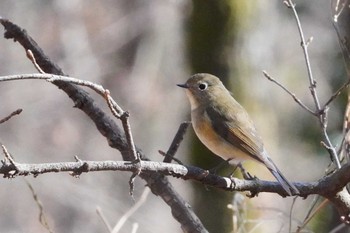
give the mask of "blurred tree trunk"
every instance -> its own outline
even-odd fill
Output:
[[[192,0],[192,11],[187,26],[187,35],[188,55],[192,73],[210,73],[219,77],[223,82],[227,84],[229,73],[229,64],[233,62],[228,60],[228,53],[233,51],[232,47],[234,39],[234,33],[238,30],[234,23],[239,17],[233,12],[237,12],[238,4],[242,4],[237,1],[225,0],[220,1],[214,0],[201,1],[199,0]],[[233,228],[232,215],[232,211],[227,208],[228,203],[232,203],[234,193],[224,192],[213,189],[206,190],[199,184],[194,184],[194,195],[193,206],[196,212],[209,232],[231,232]],[[193,137],[191,163],[203,168],[208,169],[212,168],[219,164],[223,160],[216,156],[202,145],[195,135]],[[217,172],[224,172],[227,176],[230,171],[221,169]],[[227,50],[230,46],[230,51]]]

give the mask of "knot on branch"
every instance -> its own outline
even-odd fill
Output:
[[[70,175],[77,178],[84,172],[89,172],[89,164],[86,162],[85,162],[78,158],[78,156],[74,156],[76,160],[76,161],[79,165]]]
[[[124,111],[120,116],[121,121],[122,120],[125,120],[130,117],[130,113],[128,111]]]
[[[4,178],[12,178],[19,174],[22,175],[28,175],[28,173],[20,172],[20,170],[17,165],[10,153],[9,153],[4,145],[2,145],[2,147],[5,158],[2,160],[1,161],[4,166],[7,167],[6,172],[4,172]]]

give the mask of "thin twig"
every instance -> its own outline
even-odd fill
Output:
[[[175,157],[171,157],[171,159],[175,161],[177,163],[181,165],[185,164],[181,162],[183,161],[181,161]],[[158,153],[163,156],[165,156],[163,157],[167,156],[167,153],[161,150],[158,150]]]
[[[306,42],[304,35],[299,17],[295,7],[295,4],[291,1],[293,0],[288,0],[288,2],[290,9],[292,9],[297,25],[298,30],[301,41],[301,47],[302,47],[305,60],[306,64],[307,70],[310,86],[310,90],[314,100],[317,111],[320,111],[321,109],[317,93],[316,86],[316,81],[314,80],[310,62],[308,51],[308,45]]]
[[[1,145],[1,146],[3,150],[4,155],[5,157],[10,163],[11,164],[16,167],[16,164],[13,158],[8,151],[4,145]]]
[[[37,69],[39,73],[44,74],[45,74],[45,73],[37,63],[35,57],[33,53],[29,48],[27,51],[26,49],[26,54],[29,59],[33,64],[36,69]]]
[[[63,81],[66,82],[77,85],[88,87],[93,90],[105,99],[106,99],[108,105],[114,115],[119,118],[122,122],[128,144],[129,144],[130,152],[134,159],[136,161],[140,160],[135,147],[131,131],[131,127],[129,121],[129,112],[123,111],[110,95],[109,91],[101,85],[88,81],[65,76],[56,75],[50,74],[23,74],[21,75],[16,75],[4,76],[0,77],[0,81],[9,81],[30,79],[34,79],[45,80],[49,82]]]
[[[184,122],[182,123],[181,123],[175,136],[164,158],[163,162],[166,162],[171,163],[171,162],[175,155],[186,132],[188,127],[191,123],[192,122]]]
[[[130,155],[134,158],[134,161],[139,162],[141,161],[140,156],[137,154],[133,138],[130,124],[129,119],[129,112],[125,111],[121,116],[120,119],[121,119],[126,138],[129,146],[130,151]]]
[[[97,93],[103,97],[104,97],[105,90],[102,86],[89,81],[79,79],[66,76],[50,74],[47,73],[43,74],[35,73],[33,74],[23,74],[15,75],[1,76],[0,78],[0,82],[10,81],[21,80],[45,80],[49,82],[61,81],[73,84],[87,87],[93,90]]]
[[[324,199],[320,204],[313,212],[308,214],[304,221],[302,225],[298,227],[296,233],[300,233],[303,228],[310,222],[317,213],[329,203],[329,200],[328,199]]]
[[[341,35],[340,29],[337,25],[337,20],[339,15],[340,16],[341,11],[337,17],[334,11],[334,15],[332,23],[333,26],[337,35],[339,43],[342,53],[345,62],[347,73],[349,73],[350,71],[350,53],[349,49],[348,38],[344,36],[343,38]],[[332,8],[332,10],[334,9],[337,11],[336,7],[334,8]]]
[[[39,209],[39,222],[49,231],[47,232],[53,233],[46,217],[42,203],[39,199],[38,196],[35,191],[33,187],[27,179],[24,179],[26,183],[32,194],[33,198]]]
[[[141,167],[140,163],[136,163],[139,165],[137,171],[132,173],[131,177],[129,179],[129,194],[133,201],[135,201],[133,193],[134,193],[135,181],[136,178],[139,174],[140,176],[141,171]]]
[[[312,213],[312,212],[316,206],[316,205],[318,202],[320,198],[322,198],[321,196],[317,195],[315,195],[311,203],[309,208],[308,209],[307,213],[303,221],[304,222],[300,222],[296,232],[297,233],[299,232],[306,227],[305,221],[309,218]]]
[[[122,109],[113,99],[110,95],[110,91],[107,89],[106,89],[104,94],[104,98],[105,98],[108,104],[108,106],[115,117],[120,118],[124,111]]]
[[[350,83],[350,79],[348,79],[347,82],[345,82],[336,92],[335,91],[326,103],[325,102],[323,109],[325,108],[340,95],[342,91],[348,87],[349,87]]]
[[[115,226],[111,232],[112,233],[118,233],[127,220],[129,219],[131,215],[137,211],[145,202],[150,192],[150,188],[146,187],[141,195],[140,199],[134,204],[134,206],[129,209],[120,219]]]
[[[112,228],[109,223],[107,219],[103,213],[101,208],[98,206],[96,209],[97,214],[101,219],[108,231],[108,233],[110,233],[112,230]]]
[[[139,227],[139,224],[138,223],[134,223],[133,222],[132,227],[131,233],[136,233]]]
[[[18,109],[16,110],[6,117],[0,120],[0,124],[1,124],[7,121],[11,118],[16,115],[19,115],[22,111],[22,109]]]
[[[114,116],[120,119],[122,122],[123,127],[130,151],[130,155],[134,158],[134,161],[139,161],[141,160],[136,150],[133,138],[130,124],[129,119],[129,114],[127,111],[123,111],[115,101],[111,98],[109,90],[106,89],[104,94],[104,98],[105,98],[110,109]]]
[[[289,216],[289,232],[292,232],[291,228],[292,230],[292,215],[293,209],[297,199],[297,197],[296,197],[292,199],[294,200],[293,201],[290,209]]]
[[[338,18],[341,14],[348,4],[348,0],[344,1],[341,2],[341,6],[339,0],[335,0],[336,2],[334,6],[331,8],[334,10],[333,15],[333,21],[336,22],[338,21]],[[332,3],[334,2],[333,0]]]
[[[297,103],[304,109],[310,113],[315,116],[318,114],[312,110],[307,106],[299,99],[297,98],[295,94],[288,90],[284,85],[280,83],[269,75],[266,71],[263,70],[263,75],[270,81],[274,83],[284,90],[284,91],[292,97],[296,103]]]
[[[298,30],[301,41],[301,45],[303,52],[307,70],[309,82],[309,87],[311,95],[313,98],[318,116],[319,121],[321,125],[323,135],[324,135],[326,145],[330,148],[330,154],[338,169],[341,169],[341,165],[336,150],[328,136],[327,129],[327,123],[328,115],[327,113],[328,107],[326,104],[324,108],[321,108],[320,101],[319,102],[316,86],[316,82],[313,76],[308,51],[308,43],[306,42],[300,20],[294,4],[292,0],[284,1],[288,8],[292,9],[297,25]]]

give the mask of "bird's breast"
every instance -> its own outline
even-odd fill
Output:
[[[229,159],[233,159],[237,162],[251,158],[247,154],[242,151],[227,141],[217,132],[215,130],[212,126],[211,120],[205,111],[197,108],[191,111],[191,117],[194,130],[196,134],[202,143],[210,150],[217,155],[226,160]]]

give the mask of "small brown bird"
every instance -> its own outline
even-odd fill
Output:
[[[226,160],[232,159],[235,163],[249,159],[253,159],[264,164],[281,185],[288,195],[297,194],[299,193],[298,189],[284,177],[269,156],[264,147],[262,140],[258,134],[253,122],[245,110],[232,96],[220,80],[220,79],[213,75],[204,73],[196,74],[189,78],[185,84],[178,84],[178,86],[186,89],[186,93],[189,99],[191,107],[191,118],[194,129],[198,137],[204,145],[217,155]]]

